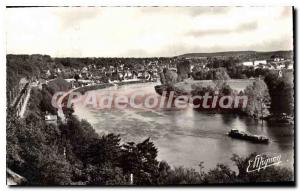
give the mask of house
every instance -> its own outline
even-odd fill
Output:
[[[277,69],[284,69],[285,68],[285,64],[280,63],[282,64],[277,65]]]
[[[246,61],[248,62],[243,62],[242,65],[250,67],[248,66],[254,66],[253,62],[251,61]]]
[[[128,71],[125,71],[124,79],[132,79],[133,77],[133,75],[131,71],[130,70],[126,70]]]
[[[267,64],[267,60],[257,60],[255,61],[254,62],[254,66],[261,65],[266,65]]]
[[[274,60],[276,62],[283,61],[284,59],[285,58],[275,57]]]
[[[51,74],[50,70],[47,70],[46,75],[47,78],[51,76]]]
[[[278,76],[280,79],[283,75],[281,70],[279,70],[278,72]]]
[[[88,70],[88,68],[87,67],[83,67],[81,71],[83,72],[87,72]]]
[[[56,71],[57,73],[61,73],[61,69],[59,68],[57,68]]]
[[[57,115],[46,114],[45,117],[45,122],[48,124],[52,124],[57,125]]]
[[[43,89],[43,85],[44,87],[47,83],[48,82],[44,79],[40,79],[38,82],[38,87],[41,91]]]
[[[23,85],[24,86],[27,82],[28,84],[28,80],[25,78],[21,78],[19,82],[19,85],[22,86]]]
[[[21,91],[25,86],[28,82],[29,81],[25,78],[21,78],[19,82],[19,91]]]
[[[139,73],[138,71],[137,78],[144,78],[144,73],[145,72],[141,71]]]
[[[289,65],[288,63],[287,69],[293,69],[293,64],[291,62]]]
[[[109,72],[111,72],[115,71],[115,67],[113,66],[109,66]]]

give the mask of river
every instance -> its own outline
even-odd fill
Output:
[[[233,163],[230,159],[234,153],[242,156],[246,156],[254,152],[261,154],[266,153],[277,154],[281,154],[281,165],[293,168],[294,158],[294,149],[293,151],[294,140],[293,127],[290,125],[270,125],[266,122],[258,121],[248,117],[244,117],[228,114],[208,114],[195,111],[191,106],[183,110],[158,108],[154,109],[109,109],[95,109],[90,106],[84,106],[81,102],[74,105],[75,114],[81,119],[85,119],[92,124],[95,129],[99,134],[108,133],[120,134],[123,141],[133,141],[140,142],[149,137],[154,142],[158,149],[158,160],[165,160],[172,166],[182,166],[192,168],[199,170],[198,164],[203,161],[206,170],[213,168],[218,163],[222,163],[236,169]],[[256,144],[249,142],[230,138],[226,134],[231,128],[235,128],[257,134],[265,135],[271,139],[270,144]],[[158,96],[154,89],[155,83],[147,83],[143,84],[134,84],[95,90],[96,93],[109,91],[113,91],[122,94],[129,94],[137,91]]]

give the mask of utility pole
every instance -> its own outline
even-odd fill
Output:
[[[67,158],[66,155],[66,147],[64,146],[63,150],[63,154],[65,158]]]
[[[133,185],[133,174],[131,172],[130,177],[130,185]]]

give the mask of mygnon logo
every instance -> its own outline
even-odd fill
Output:
[[[281,162],[281,154],[274,156],[269,157],[271,156],[260,155],[256,155],[255,158],[248,161],[248,166],[246,170],[248,173],[257,171],[258,172],[263,169],[263,170],[267,168],[268,167],[280,164]]]
[[[79,92],[73,92],[69,93],[63,92],[57,92],[52,98],[52,103],[53,107],[58,108],[66,107],[69,108],[76,104],[82,104],[87,107],[92,107],[95,109],[124,109],[128,108],[143,109],[168,108],[173,108],[184,109],[190,106],[196,109],[229,109],[246,108],[248,103],[248,96],[229,96],[219,95],[217,91],[212,95],[207,92],[203,96],[197,95],[194,96],[190,95],[186,95],[176,96],[173,91],[169,92],[163,92],[161,96],[157,94],[149,94],[138,91],[135,91],[125,94],[118,93],[111,90],[100,92],[91,91],[83,95]]]

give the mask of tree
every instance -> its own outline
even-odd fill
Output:
[[[230,183],[234,183],[236,179],[236,173],[233,171],[227,166],[223,164],[217,164],[217,166],[213,169],[208,172],[205,176],[205,183],[214,184]]]
[[[171,168],[167,162],[165,161],[161,161],[160,163],[159,161],[158,171],[159,175],[158,180],[158,184],[161,185],[165,185],[169,184],[169,182],[168,178],[171,172]]]
[[[123,145],[122,151],[121,162],[121,166],[123,167],[124,173],[124,174],[128,175],[133,174],[134,178],[134,184],[139,185],[148,185],[157,184],[158,170],[158,162],[156,158],[157,156],[157,150],[154,145],[150,140],[149,138],[142,142],[143,143],[136,144],[132,142],[129,142]]]
[[[121,152],[120,139],[119,135],[109,134],[108,135],[104,135],[100,138],[96,139],[91,143],[87,149],[86,155],[86,159],[87,163],[92,164],[90,165],[100,166],[108,162],[109,161],[112,166],[118,166]]]
[[[177,62],[177,65],[176,63],[178,77],[180,80],[178,81],[181,81],[187,78],[188,78],[188,76],[190,72],[190,62],[187,60],[184,60]]]
[[[76,81],[77,83],[80,78],[79,74],[75,74],[74,77],[74,78]]]
[[[164,75],[166,84],[171,86],[178,82],[177,80],[178,78],[178,74],[176,72],[172,71],[166,69],[165,71],[164,69]]]
[[[277,74],[273,73],[268,73],[264,79],[268,87],[271,99],[271,112],[274,114],[283,114],[281,113],[293,114],[294,101],[293,98],[293,85],[291,81],[284,77],[279,77]]]
[[[248,103],[246,108],[242,110],[245,112],[249,115],[255,117],[259,117],[263,116],[266,111],[266,106],[270,99],[267,85],[265,84],[263,80],[257,79],[257,80],[253,82],[253,84],[246,87],[244,91],[244,95],[248,97]]]
[[[99,136],[95,131],[93,127],[85,120],[83,120],[79,121],[76,117],[72,116],[71,117],[71,118],[67,120],[67,124],[65,125],[61,125],[60,128],[62,132],[62,138],[63,136],[66,140],[66,141],[70,143],[71,148],[69,148],[79,160],[83,162],[84,165],[87,165],[87,155],[88,147],[95,141],[99,138]]]
[[[129,181],[127,181],[123,173],[121,168],[117,167],[114,166],[109,163],[106,163],[102,165],[104,166],[98,167],[100,166],[94,166],[90,165],[86,168],[85,173],[88,178],[88,181],[85,183],[88,185],[128,185]]]
[[[195,169],[193,169],[185,168],[181,166],[182,167],[175,167],[175,169],[170,172],[167,179],[167,185],[175,185],[186,184],[190,184],[194,185],[196,184],[200,184],[204,183],[203,178],[200,174],[200,173],[195,171]]]

